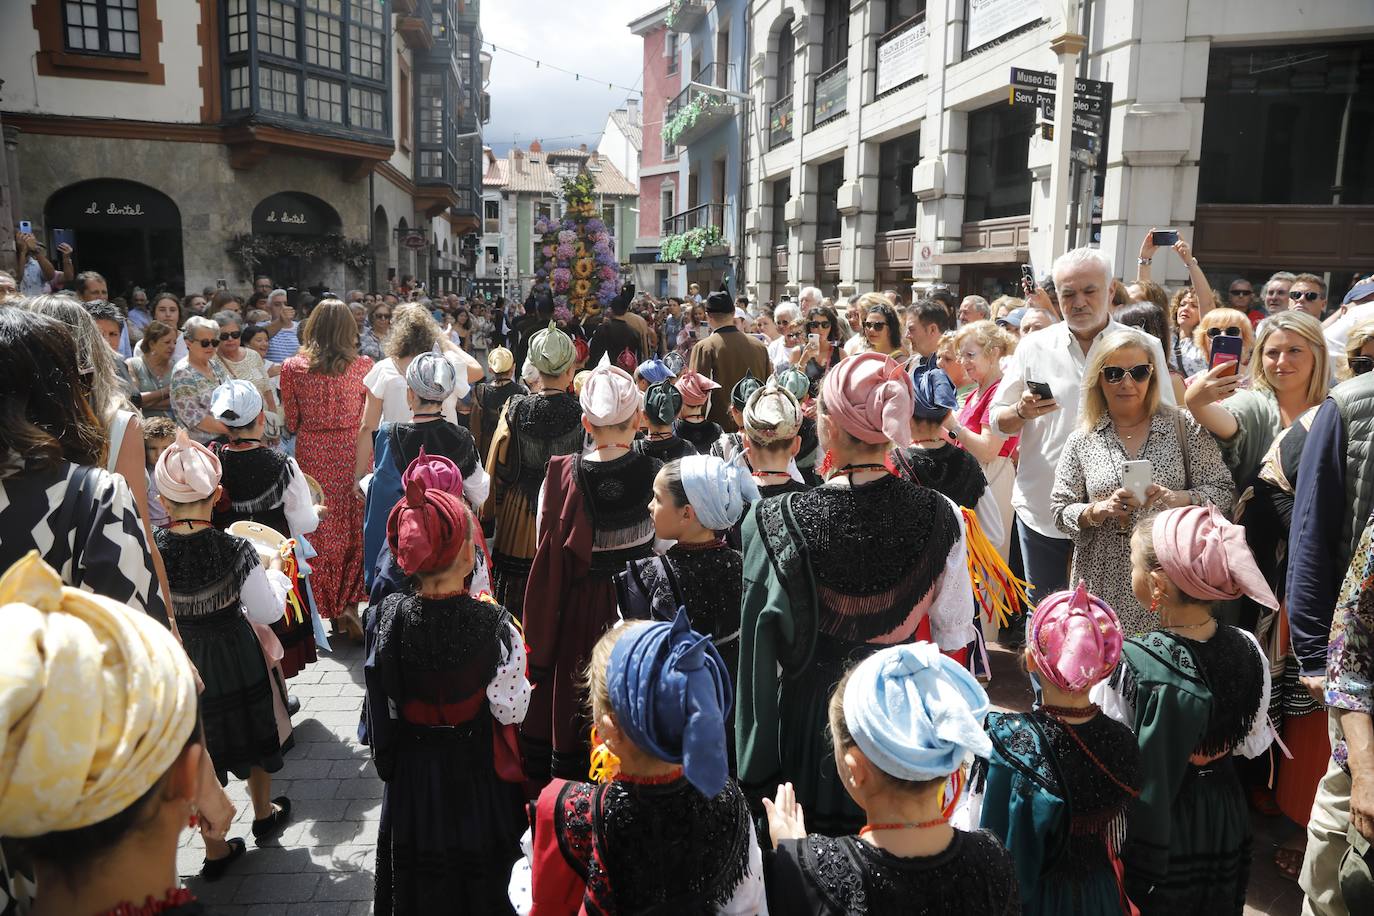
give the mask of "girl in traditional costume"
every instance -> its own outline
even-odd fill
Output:
[[[974,768],[975,807],[981,806],[981,823],[1006,845],[1014,859],[1024,913],[1033,916],[1065,914],[1109,916],[1130,911],[1120,879],[1120,848],[1125,836],[1127,811],[1140,792],[1140,752],[1132,731],[1102,713],[1088,698],[1089,689],[1110,675],[1121,657],[1122,630],[1112,609],[1080,584],[1075,591],[1051,594],[1034,610],[1027,628],[1026,666],[1041,689],[1040,702],[1031,713],[989,713],[986,723],[992,749]]]
[[[731,687],[722,660],[708,636],[693,632],[683,611],[670,622],[626,622],[606,633],[593,649],[587,671],[589,700],[599,733],[616,761],[607,783],[553,781],[543,790],[531,814],[532,916],[565,916],[572,913],[756,914],[765,910],[761,860],[745,796],[729,774],[724,723],[731,707]]]
[[[292,585],[284,615],[270,626],[282,648],[281,675],[289,679],[317,659],[313,620],[304,570],[309,569],[305,544],[299,539],[317,530],[320,514],[314,504],[308,484],[295,459],[261,443],[267,417],[262,400],[253,382],[235,379],[220,385],[211,396],[210,414],[228,428],[228,442],[214,449],[221,463],[224,498],[217,503],[212,518],[216,527],[223,529],[238,521],[249,521],[269,527],[295,541],[287,547]]]
[[[690,455],[698,454],[696,448],[675,433],[674,422],[682,408],[683,400],[682,395],[669,381],[653,383],[644,393],[644,413],[646,434],[633,442],[636,451],[665,463]]]
[[[1270,669],[1253,635],[1218,621],[1213,615],[1214,604],[1246,595],[1267,608],[1279,606],[1247,547],[1243,528],[1227,522],[1214,506],[1170,509],[1138,524],[1132,540],[1132,588],[1138,600],[1160,616],[1160,628],[1126,641],[1118,671],[1092,693],[1104,712],[1134,729],[1140,746],[1143,776],[1140,795],[1130,809],[1124,859],[1127,892],[1142,913],[1193,914],[1242,913],[1248,881],[1253,828],[1231,755],[1257,756],[1269,746],[1273,733],[1267,717],[1270,689]]]
[[[537,544],[536,519],[540,491],[550,457],[581,452],[584,441],[581,405],[568,391],[575,369],[576,352],[572,339],[553,323],[533,335],[528,345],[528,362],[539,377],[530,396],[510,396],[493,437],[486,468],[491,478],[491,494],[482,507],[482,524],[495,526],[492,547],[495,598],[519,618],[522,614],[526,585]]]
[[[856,835],[833,837],[806,833],[811,813],[799,804],[791,783],[779,787],[774,800],[765,800],[774,850],[767,862],[768,911],[789,916],[864,916],[886,914],[994,916],[1021,912],[1012,859],[990,831],[967,832],[949,826],[949,812],[955,805],[967,757],[988,752],[990,744],[982,726],[989,702],[985,691],[965,669],[940,653],[936,645],[920,642],[882,649],[869,656],[841,679],[828,702],[829,730],[833,738],[833,767],[845,789],[865,814]]]
[[[271,774],[283,765],[267,664],[250,623],[271,624],[282,617],[291,583],[281,572],[279,555],[266,570],[251,542],[216,529],[211,523],[212,508],[221,496],[221,463],[215,455],[180,430],[176,442],[159,457],[155,470],[159,495],[173,522],[153,532],[167,569],[178,630],[187,653],[205,684],[201,699],[206,745],[222,786],[230,773],[247,780],[254,816],[252,831],[259,845],[279,835],[289,821],[291,805],[287,796],[271,797]],[[201,876],[213,881],[246,850],[242,840],[221,841],[206,837],[206,859]]]
[[[528,775],[537,784],[551,776],[573,779],[585,773],[590,727],[577,683],[593,646],[617,618],[616,576],[629,562],[651,555],[655,536],[649,505],[660,463],[631,448],[640,413],[641,395],[630,374],[604,360],[587,377],[581,392],[582,427],[593,441],[588,453],[551,457],[541,493],[539,539],[524,600],[524,624],[531,648],[530,678],[538,687],[522,731]]]
[[[706,418],[710,400],[710,392],[720,387],[717,383],[691,369],[686,369],[678,378],[674,385],[682,396],[683,406],[673,429],[677,435],[691,444],[699,454],[707,454],[722,434],[720,425]]]
[[[762,382],[753,375],[751,370],[747,370],[745,375],[735,385],[731,390],[729,412],[737,430],[743,430],[743,411],[750,396],[762,387]],[[709,453],[728,461],[735,459],[743,450],[743,433],[738,431],[730,433],[723,433],[709,449]]]
[[[478,382],[473,389],[473,407],[470,418],[470,428],[477,445],[479,460],[484,466],[489,455],[491,442],[506,404],[513,396],[529,394],[528,390],[521,381],[514,379],[514,357],[511,351],[504,347],[496,347],[487,354],[487,364],[492,376],[491,380]]]
[[[939,493],[892,475],[884,462],[890,447],[910,444],[911,382],[894,359],[867,352],[845,360],[825,375],[820,400],[820,438],[837,465],[826,485],[760,501],[746,518],[743,529],[744,586],[736,725],[740,780],[752,796],[771,795],[780,782],[792,780],[814,828],[832,836],[854,831],[864,817],[826,763],[830,751],[825,736],[829,693],[847,666],[887,645],[910,641],[927,617],[934,641],[945,651],[962,650],[973,638],[973,596],[966,562],[963,524],[955,504]]]
[[[477,447],[472,435],[465,427],[448,421],[443,415],[443,404],[456,389],[459,381],[458,370],[451,361],[438,353],[426,352],[413,358],[406,369],[406,401],[414,417],[407,423],[383,422],[374,436],[374,470],[368,486],[364,516],[364,578],[370,590],[376,573],[378,558],[385,539],[386,524],[390,511],[403,496],[401,478],[407,467],[423,453],[432,456],[443,456],[454,462],[462,476],[465,496],[469,505],[479,511],[490,489],[490,480],[480,463]]]
[[[491,914],[511,912],[506,892],[511,866],[519,857],[518,841],[523,828],[522,776],[513,729],[525,717],[531,690],[525,675],[525,647],[519,631],[504,607],[469,595],[466,582],[474,563],[472,514],[459,495],[427,486],[415,476],[388,517],[387,542],[401,569],[417,579],[415,590],[389,596],[377,611],[377,639],[366,669],[373,757],[385,788],[378,831],[375,909],[376,914],[462,913]]]

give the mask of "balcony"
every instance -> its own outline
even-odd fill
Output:
[[[447,4],[440,2],[436,7],[432,0],[411,0],[410,4],[400,4],[409,7],[409,11],[399,16],[396,23],[396,30],[408,48],[414,51],[427,51],[434,45],[434,39],[429,22],[436,11],[440,16]]]
[[[690,259],[700,259],[716,255],[728,253],[729,247],[725,240],[725,205],[721,203],[709,203],[697,206],[669,217],[663,220],[660,242],[660,261],[666,263],[680,262]]]
[[[845,114],[847,110],[847,89],[848,83],[847,60],[842,60],[816,77],[813,95],[812,128],[814,129]]]
[[[688,34],[700,24],[706,15],[706,5],[705,0],[673,0],[670,4],[667,19],[667,27],[681,34]]]
[[[456,0],[456,8],[454,12],[454,24],[458,29],[471,32],[476,30],[479,25],[480,4],[478,0]]]
[[[687,146],[709,134],[735,116],[737,107],[728,91],[733,68],[713,63],[705,67],[664,109],[662,133],[665,144],[681,147]]]
[[[791,141],[794,135],[793,125],[794,115],[793,96],[789,95],[773,103],[769,108],[769,149],[775,148]]]

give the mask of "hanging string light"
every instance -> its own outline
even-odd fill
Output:
[[[483,41],[482,44],[494,51],[513,56],[533,63],[537,69],[547,68],[561,73],[574,76],[576,82],[580,82],[583,74],[533,57],[503,46],[499,46],[489,41]],[[617,84],[611,81],[605,81],[609,91],[621,90],[633,93],[639,93],[638,88]],[[603,82],[588,75],[589,82],[598,83]]]

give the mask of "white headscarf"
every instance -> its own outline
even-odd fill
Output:
[[[689,501],[701,524],[708,529],[719,531],[731,528],[740,520],[747,505],[761,498],[757,486],[746,469],[715,456],[707,455],[692,455],[680,459],[681,479]]]

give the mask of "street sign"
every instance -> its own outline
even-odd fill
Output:
[[[426,247],[427,242],[423,234],[417,233],[411,233],[403,237],[401,241],[404,246],[413,250],[418,250]]]
[[[932,259],[935,253],[933,243],[919,243],[914,254],[912,276],[917,279],[931,279],[939,277],[939,269]]]
[[[1103,144],[1110,115],[1112,88],[1109,82],[1076,78],[1071,143],[1072,148],[1097,152]],[[1009,104],[1033,105],[1039,108],[1042,121],[1051,122],[1055,119],[1057,78],[1055,73],[1012,67],[1009,91]],[[1053,124],[1041,124],[1042,134],[1046,139],[1053,139]]]
[[[1010,82],[1015,86],[1020,86],[1032,89],[1040,89],[1052,92],[1057,89],[1057,75],[1051,72],[1012,67]],[[1075,82],[1075,95],[1101,99],[1110,98],[1110,83],[1076,77]]]

